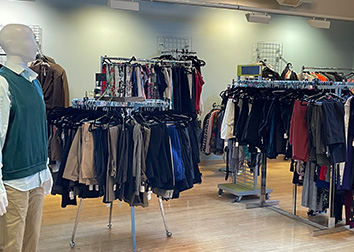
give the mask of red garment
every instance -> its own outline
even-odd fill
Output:
[[[100,94],[103,94],[106,88],[106,81],[102,81],[102,93]],[[107,69],[106,65],[103,65],[102,69],[102,73],[106,74],[107,73]]]
[[[203,78],[200,73],[196,68],[195,71],[195,75],[196,93],[196,111],[199,115],[200,109],[200,99],[202,90],[202,86],[203,86],[205,82],[204,82]]]
[[[107,81],[102,81],[102,93],[100,94],[103,94],[105,92],[107,84]],[[107,72],[107,65],[103,65],[102,69],[102,73],[106,74]],[[113,73],[114,71],[113,67],[110,67],[110,73]],[[111,87],[113,93],[114,91],[114,84],[113,82],[113,87]]]
[[[320,180],[325,181],[326,181],[327,166],[321,166],[319,177]]]
[[[290,124],[290,132],[289,141],[292,146],[292,159],[298,160],[306,162],[309,160],[308,135],[308,130],[306,120],[307,102],[303,102],[296,100],[294,104],[292,116]]]

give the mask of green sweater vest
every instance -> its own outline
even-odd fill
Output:
[[[5,67],[0,68],[0,75],[6,79],[9,85],[10,98],[11,102],[10,114],[8,128],[5,143],[2,151],[3,157],[3,166],[2,170],[3,176],[3,180],[8,180],[24,178],[40,171],[46,169],[47,157],[47,147],[48,143],[47,134],[46,113],[44,101],[41,92],[40,84],[36,78],[32,83],[23,77],[17,74]]]

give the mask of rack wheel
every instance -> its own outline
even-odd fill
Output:
[[[270,198],[270,197],[269,193],[266,193],[265,198],[267,200],[271,199]]]
[[[172,232],[166,231],[166,235],[168,238],[172,237]]]
[[[74,241],[70,241],[70,247],[73,248],[75,247],[75,242]]]
[[[108,225],[107,223],[107,228],[110,229],[112,228],[112,224],[110,222]]]
[[[218,195],[220,198],[223,193],[223,190],[221,189],[219,189],[218,191]]]
[[[237,203],[241,201],[242,197],[243,196],[236,196],[234,200],[233,199],[232,203],[236,203],[237,201]]]

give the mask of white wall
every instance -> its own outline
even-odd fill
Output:
[[[284,49],[284,58],[293,63],[295,71],[299,71],[302,65],[351,67],[354,65],[353,56],[354,35],[352,33],[354,23],[337,21],[333,21],[331,30],[320,30],[309,27],[306,22],[307,18],[278,16],[273,15],[270,25],[247,23],[243,12],[146,2],[141,2],[141,12],[135,12],[112,10],[105,5],[106,0],[99,0],[97,4],[84,4],[85,0],[77,1],[39,0],[35,3],[19,2],[0,0],[0,24],[15,23],[22,23],[30,25],[38,24],[43,28],[43,53],[52,57],[67,70],[71,98],[84,96],[85,92],[94,89],[94,75],[99,69],[101,55],[130,57],[134,55],[140,58],[144,58],[157,55],[157,36],[171,35],[176,36],[191,36],[193,40],[193,50],[198,51],[198,56],[207,62],[207,66],[202,70],[206,83],[204,87],[203,94],[206,110],[210,109],[211,103],[220,101],[218,95],[236,75],[236,64],[252,63],[252,45],[258,41],[262,41],[283,43]]]

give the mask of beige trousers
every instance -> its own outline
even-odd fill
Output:
[[[9,204],[7,208],[7,212],[2,216],[0,216],[0,252],[33,252],[37,251],[40,233],[42,215],[44,192],[42,187],[39,187],[32,190],[23,192],[15,189],[9,186],[5,185]]]

